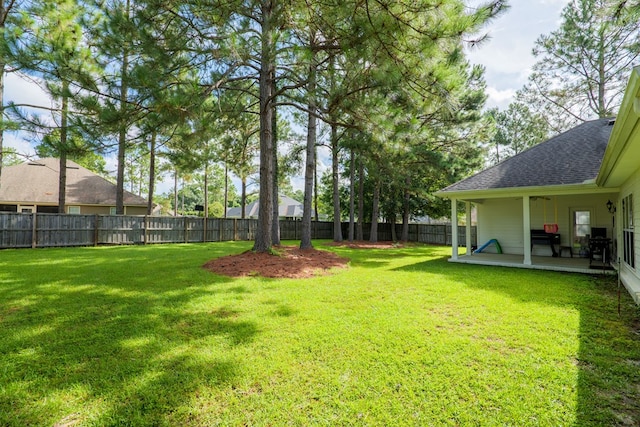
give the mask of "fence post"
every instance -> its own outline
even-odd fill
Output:
[[[188,243],[188,217],[185,216],[184,219],[184,243]]]
[[[237,241],[238,240],[237,233],[238,230],[237,225],[237,218],[234,218],[234,234],[233,241]],[[247,229],[247,233],[248,235],[248,231]]]
[[[33,211],[32,217],[33,215],[32,224],[32,248],[36,248],[37,246],[37,213]]]

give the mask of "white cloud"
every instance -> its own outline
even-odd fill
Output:
[[[14,133],[5,132],[3,136],[3,147],[14,148],[19,154],[27,156],[35,156],[35,152],[31,144],[27,141],[21,138]]]
[[[487,102],[486,104],[487,108],[497,107],[501,109],[507,108],[508,104],[512,102],[516,94],[516,90],[510,88],[503,90],[496,89],[495,87],[487,87],[486,92],[488,96]]]
[[[525,84],[535,60],[531,52],[538,37],[543,34],[547,34],[556,29],[558,25],[562,8],[567,4],[569,0],[552,0],[524,1],[520,0],[512,2],[511,7],[508,11],[486,28],[490,39],[479,47],[468,52],[468,57],[472,63],[485,65],[486,70],[485,77],[487,82],[489,99],[488,106],[506,106],[510,97]]]
[[[47,107],[51,107],[51,100],[47,94],[34,82],[23,76],[22,77],[15,73],[10,73],[6,75],[4,98],[6,103],[8,101],[12,101],[18,104],[26,104]]]

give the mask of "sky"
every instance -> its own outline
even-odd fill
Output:
[[[550,33],[559,27],[561,11],[569,0],[511,0],[509,10],[501,16],[490,23],[486,29],[490,38],[480,46],[469,51],[467,55],[471,63],[484,65],[486,69],[485,77],[487,84],[487,108],[496,107],[503,109],[512,101],[516,91],[525,84],[535,61],[532,51],[536,40],[541,35]]]
[[[531,52],[536,39],[543,34],[547,34],[559,27],[561,10],[570,0],[510,0],[510,7],[508,11],[490,23],[485,29],[490,38],[479,46],[468,51],[467,55],[471,63],[484,65],[486,69],[485,77],[488,97],[486,108],[498,107],[504,110],[512,100],[516,92],[524,85],[535,61]],[[11,101],[30,104],[48,105],[47,97],[36,85],[10,74],[6,77],[5,92],[5,102]],[[4,145],[15,148],[21,153],[34,154],[32,144],[14,133],[5,133]],[[167,191],[172,184],[169,178],[159,185],[160,192]],[[115,169],[114,159],[108,159],[108,169]],[[481,0],[471,0],[470,4],[482,3]],[[293,184],[297,188],[301,181],[296,179]]]

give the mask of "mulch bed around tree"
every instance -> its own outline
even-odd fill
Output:
[[[313,249],[300,250],[297,246],[278,246],[273,248],[277,254],[261,253],[256,253],[252,251],[247,251],[241,254],[222,257],[207,262],[203,267],[217,274],[233,277],[254,276],[273,278],[306,278],[328,273],[331,268],[346,268],[349,260],[331,252]]]
[[[277,254],[259,253],[248,251],[240,254],[226,256],[209,261],[202,267],[217,274],[233,277],[258,276],[272,278],[306,278],[321,275],[328,274],[331,268],[346,268],[349,260],[331,252],[313,249],[302,250],[294,246],[275,246],[273,251]],[[381,242],[373,243],[365,241],[344,242],[331,242],[329,246],[342,246],[357,249],[379,249],[403,247],[393,242]]]

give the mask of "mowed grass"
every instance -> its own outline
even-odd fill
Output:
[[[451,248],[422,246],[393,249],[363,250],[318,246],[352,259],[349,268],[333,275],[301,280],[279,280],[254,277],[234,279],[218,276],[200,268],[209,259],[250,249],[251,242],[211,244],[0,251],[0,425],[87,426],[122,425],[145,426],[278,426],[283,425],[442,426],[603,426],[640,424],[640,312],[623,290],[619,315],[616,279],[547,272],[451,264],[446,261]]]

